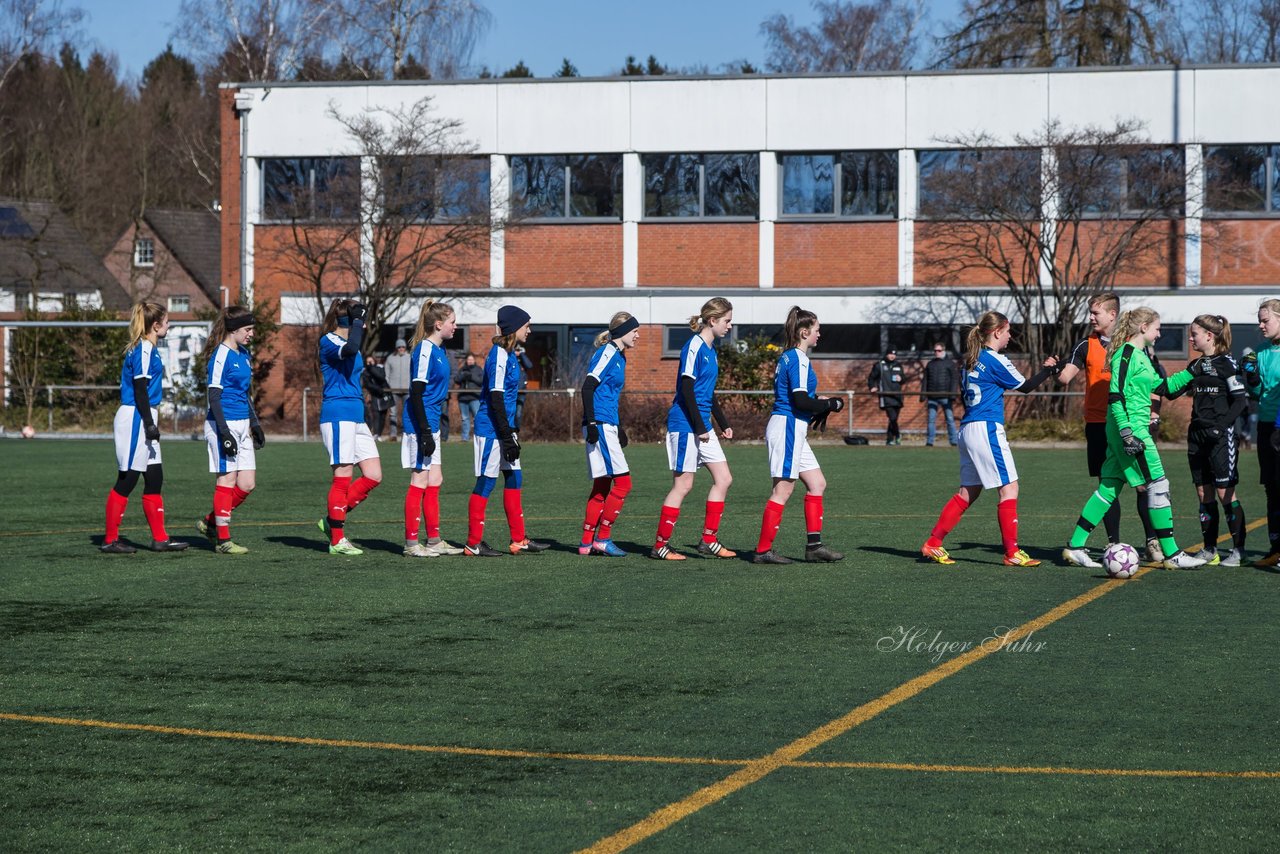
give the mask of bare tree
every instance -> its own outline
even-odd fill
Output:
[[[849,0],[814,0],[812,7],[820,18],[813,27],[798,26],[792,18],[780,13],[765,20],[760,29],[767,46],[766,71],[783,73],[844,72],[906,69],[910,67],[917,50],[918,36],[925,20],[925,7],[921,0],[875,0],[865,3],[856,3]]]
[[[223,68],[224,79],[259,81],[282,79],[292,74],[331,22],[334,3],[329,0],[182,0],[175,35],[204,66]]]
[[[58,43],[72,40],[73,29],[83,20],[84,12],[76,7],[65,8],[60,0],[0,0],[0,90],[4,87],[10,76],[24,58],[34,54],[49,53]]]
[[[1008,293],[1021,323],[1041,325],[1041,333],[1026,336],[1026,348],[1036,364],[1048,352],[1064,353],[1074,340],[1089,296],[1113,289],[1119,279],[1163,277],[1173,282],[1181,268],[1181,227],[1185,211],[1186,171],[1180,149],[1149,144],[1136,121],[1120,121],[1113,127],[1068,129],[1052,122],[1035,135],[1016,137],[1013,147],[997,147],[989,137],[973,136],[943,140],[947,153],[922,159],[919,253],[921,274],[944,284],[977,276],[998,281]]]
[[[364,58],[366,76],[370,79],[382,78],[402,79],[412,65],[422,66],[433,79],[460,77],[468,65],[477,42],[492,24],[492,16],[478,0],[339,0],[332,4],[333,31],[343,56]],[[322,4],[326,0],[312,0]]]
[[[1254,62],[1274,63],[1280,59],[1280,0],[1190,0],[1180,12],[1178,34],[1185,47],[1184,54],[1194,62],[1228,64]]]

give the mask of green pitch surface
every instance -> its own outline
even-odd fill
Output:
[[[1096,571],[1057,566],[1057,555],[1091,487],[1081,450],[1018,450],[1022,544],[1046,565],[1032,570],[1002,567],[994,495],[983,496],[949,539],[956,567],[920,563],[917,550],[957,480],[952,449],[818,447],[827,477],[826,542],[849,553],[842,564],[757,567],[743,560],[645,560],[669,477],[660,447],[628,448],[636,484],[616,531],[630,558],[578,557],[576,550],[587,486],[580,447],[526,448],[525,507],[530,535],[557,544],[542,556],[402,559],[404,484],[396,447],[383,446],[387,480],[348,521],[362,558],[331,557],[314,522],[324,508],[329,473],[319,445],[270,444],[260,455],[259,488],[233,518],[233,537],[252,551],[243,557],[215,555],[192,529],[213,493],[203,444],[165,443],[168,530],[194,541],[190,553],[105,556],[95,550],[114,457],[108,442],[0,441],[8,494],[0,521],[0,849],[409,850],[634,850],[1270,849],[1280,831],[1280,692],[1276,661],[1280,575],[1248,568],[1146,573],[1129,582],[1109,582]],[[735,476],[721,538],[744,555],[753,549],[769,484],[763,447],[728,447]],[[471,468],[470,446],[445,445],[444,535],[462,540]],[[1195,499],[1180,451],[1168,450],[1179,541],[1199,542]],[[687,503],[673,544],[690,554],[701,528],[705,473]],[[790,502],[778,546],[793,558],[804,553],[800,495]],[[1244,459],[1242,500],[1253,521],[1264,508],[1252,456]],[[146,545],[139,486],[126,516],[125,537]],[[506,544],[501,498],[494,493],[487,540]],[[1126,539],[1140,541],[1131,491],[1123,499]],[[1252,554],[1265,551],[1265,527],[1251,531]]]

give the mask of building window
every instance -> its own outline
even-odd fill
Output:
[[[35,309],[34,291],[32,285],[27,282],[17,282],[12,287],[14,302],[14,311],[20,312]]]
[[[1039,149],[993,148],[989,149],[964,149],[922,150],[917,152],[919,213],[922,217],[940,219],[987,218],[1002,215],[1034,216],[1040,207],[1040,154]]]
[[[1087,215],[1121,215],[1157,211],[1169,216],[1181,215],[1185,199],[1185,175],[1184,152],[1179,146],[1146,146],[1114,151],[1085,148],[1072,149],[1059,155],[1060,186],[1064,189],[1058,204],[1066,217],[1078,212]]]
[[[171,313],[187,313],[191,311],[190,296],[170,296],[168,299],[168,311]]]
[[[389,215],[413,222],[454,221],[478,218],[488,219],[490,204],[490,173],[488,157],[453,156],[449,157],[420,156],[416,157],[388,157],[380,159],[383,204]]]
[[[359,159],[355,157],[329,157],[325,158],[270,158],[262,160],[263,197],[262,202],[263,218],[269,221],[352,221],[359,213],[360,187]]]
[[[532,219],[560,219],[564,218],[620,220],[622,212],[622,157],[615,154],[551,156],[513,156],[510,161],[513,209]]]
[[[752,153],[731,153],[727,154],[651,154],[642,156],[645,193],[645,218],[685,217],[698,218],[757,218],[759,211],[759,155]]]
[[[781,160],[782,216],[822,216],[856,218],[893,218],[897,216],[898,176],[897,152],[892,151],[864,151],[821,154],[782,155]]]
[[[1215,212],[1252,213],[1280,213],[1280,145],[1247,145],[1243,146],[1215,146],[1206,148],[1206,198],[1208,210]]]
[[[136,238],[134,246],[134,253],[133,262],[135,267],[149,267],[154,266],[155,261],[154,244],[154,240],[150,238]]]

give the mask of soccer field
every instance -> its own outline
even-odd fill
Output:
[[[368,551],[360,558],[330,557],[315,523],[323,511],[329,474],[320,445],[271,443],[259,455],[259,488],[233,518],[233,535],[251,554],[216,556],[192,529],[213,493],[203,443],[164,444],[168,530],[194,544],[186,554],[99,555],[104,498],[115,476],[110,442],[0,441],[10,496],[1,520],[0,845],[5,851],[54,849],[419,850],[635,850],[1272,849],[1280,829],[1280,688],[1276,660],[1280,575],[1249,568],[1146,572],[1128,582],[1107,581],[1100,571],[1058,566],[1058,554],[1091,488],[1082,450],[1019,449],[1021,543],[1044,566],[1021,570],[1002,566],[994,495],[983,496],[947,541],[957,566],[920,563],[917,551],[958,478],[953,449],[816,447],[828,479],[825,541],[849,554],[841,564],[758,567],[744,560],[645,560],[669,478],[660,446],[629,447],[635,486],[615,533],[630,558],[578,557],[576,548],[588,483],[579,446],[535,446],[525,449],[525,506],[530,536],[557,544],[541,556],[402,559],[404,476],[395,446],[382,446],[386,481],[348,520],[349,537]],[[754,546],[769,485],[763,446],[726,446],[735,477],[720,537],[745,556]],[[462,541],[472,468],[470,445],[445,444],[444,536]],[[1181,450],[1166,450],[1179,544],[1199,542],[1196,501]],[[1244,456],[1241,491],[1253,554],[1266,549],[1256,458]],[[685,507],[672,544],[691,555],[709,479],[704,473]],[[800,494],[791,499],[777,546],[790,557],[804,554]],[[126,515],[124,538],[148,543],[138,487]],[[507,542],[498,494],[489,502],[488,541]],[[1126,540],[1141,544],[1131,490],[1122,495]]]

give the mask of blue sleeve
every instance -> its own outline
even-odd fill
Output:
[[[1027,380],[1004,356],[998,355],[993,359],[987,362],[988,375],[993,383],[1005,389],[1015,389],[1022,385]]]

